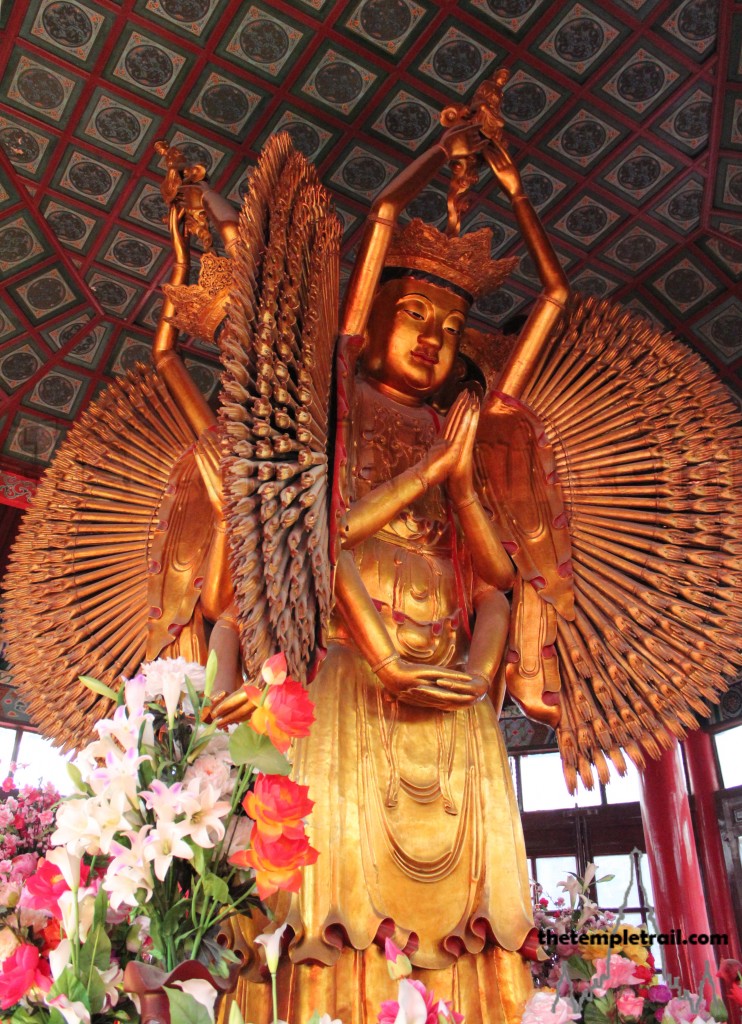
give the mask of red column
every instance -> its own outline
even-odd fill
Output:
[[[708,733],[700,729],[689,733],[683,745],[694,799],[694,816],[696,827],[697,847],[706,884],[705,888],[710,919],[714,932],[727,935],[728,945],[715,947],[718,960],[728,958],[742,960],[742,948],[737,928],[716,807],[716,792],[721,788],[717,770],[712,738]],[[740,1024],[740,1010],[735,1005],[727,1004],[731,1024]]]
[[[742,960],[742,949],[737,931],[722,842],[718,821],[715,796],[720,787],[715,760],[712,737],[700,729],[689,733],[683,744],[694,798],[694,813],[698,851],[702,867],[710,919],[714,932],[728,935],[728,946],[716,948],[719,957]]]
[[[681,944],[667,944],[662,946],[666,977],[678,978],[685,989],[698,993],[705,975],[715,979],[716,966],[712,948],[708,945],[682,944],[682,940],[691,935],[708,935],[710,930],[690,812],[687,790],[679,746],[676,742],[658,761],[648,760],[645,770],[641,773],[642,795],[641,810],[654,896],[656,922],[661,933],[679,935]],[[707,985],[703,994],[709,1001],[714,995]]]

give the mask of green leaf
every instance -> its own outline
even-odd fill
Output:
[[[235,765],[249,764],[256,770],[267,774],[288,775],[291,769],[290,763],[284,754],[277,750],[268,737],[257,733],[246,723],[241,723],[231,735],[229,743],[229,752]]]
[[[192,706],[194,716],[198,719],[200,715],[201,707],[201,700],[198,694],[187,675],[185,677],[185,682],[190,702]]]
[[[80,974],[84,983],[87,983],[88,977],[94,973],[93,968],[104,970],[110,968],[111,952],[111,943],[104,926],[93,927],[88,934],[87,938],[80,950],[79,965]]]
[[[216,651],[212,649],[208,656],[205,672],[205,676],[204,697],[208,698],[211,694],[216,677],[218,665]]]
[[[49,996],[53,997],[57,995],[64,994],[73,1002],[81,1002],[89,1011],[90,1007],[88,993],[86,987],[80,980],[70,965],[67,965],[50,989]]]
[[[105,932],[108,906],[108,896],[105,890],[101,887],[95,899],[94,908],[94,915],[92,928],[95,929],[101,927]]]
[[[80,792],[85,794],[89,793],[89,788],[84,782],[80,771],[75,764],[70,761],[66,762],[66,770],[76,789]]]
[[[93,968],[87,979],[87,986],[91,1015],[99,1014],[102,1009],[105,1001],[106,993],[106,989],[98,969]]]
[[[228,886],[225,880],[212,873],[207,873],[203,879],[203,887],[206,895],[212,898],[219,904],[227,904],[230,900],[230,895]]]
[[[569,968],[570,976],[588,980],[592,978],[595,972],[594,968],[592,964],[578,955],[572,955],[566,960]]]
[[[114,702],[118,703],[118,693],[102,682],[91,676],[81,675],[79,677],[80,681],[92,691],[110,699]]]
[[[180,1024],[213,1024],[206,1008],[191,995],[176,988],[164,987],[169,1001],[171,1021],[176,1021]]]
[[[609,1019],[598,1005],[599,1000],[588,1000],[585,1005],[583,1011],[583,1018],[584,1024],[607,1024]]]
[[[615,874],[609,874],[595,880],[596,884],[599,884],[605,882],[611,881],[615,878]]]
[[[197,874],[201,876],[205,874],[207,870],[206,861],[207,856],[206,851],[204,848],[194,843],[192,846],[194,853],[193,861],[191,862],[197,873]]]

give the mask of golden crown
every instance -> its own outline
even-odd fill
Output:
[[[513,270],[517,263],[517,258],[494,260],[490,256],[492,232],[488,227],[460,236],[449,237],[420,219],[414,219],[402,228],[396,231],[385,261],[385,267],[402,268],[431,275],[449,282],[475,299],[494,291]]]

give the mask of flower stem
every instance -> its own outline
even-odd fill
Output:
[[[278,1024],[278,1015],[277,992],[277,974],[274,970],[271,974],[272,1001],[273,1009],[273,1024]]]

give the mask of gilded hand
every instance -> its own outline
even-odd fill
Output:
[[[454,472],[464,456],[468,445],[472,450],[479,412],[478,401],[473,404],[469,392],[464,391],[459,394],[450,409],[445,422],[443,433],[433,444],[424,458],[418,464],[416,468],[429,487],[443,482]]]
[[[524,194],[520,175],[503,144],[494,142],[488,146],[489,163],[495,177],[505,193],[511,198]]]
[[[469,414],[467,430],[462,447],[460,457],[452,469],[446,481],[448,492],[451,499],[455,504],[464,502],[475,496],[473,473],[473,462],[475,442],[480,410],[480,405],[478,397],[471,393],[463,392],[468,398],[468,408]]]
[[[439,666],[430,666],[408,661],[398,657],[382,667],[377,674],[386,689],[403,703],[418,706],[433,707],[442,710],[454,710],[471,705],[482,699],[487,690],[487,683],[479,677],[473,677],[466,673]]]
[[[440,138],[439,143],[447,153],[449,160],[459,159],[479,154],[487,141],[482,134],[478,125],[464,124],[449,128]]]

